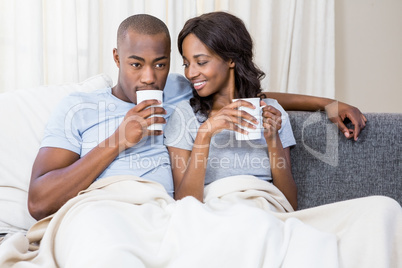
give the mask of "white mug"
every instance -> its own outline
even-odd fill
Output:
[[[256,140],[261,138],[262,126],[262,116],[260,104],[260,98],[244,98],[242,99],[233,99],[233,102],[240,100],[243,100],[249,102],[255,106],[257,108],[253,109],[246,107],[241,106],[237,109],[242,110],[243,110],[247,112],[256,118],[258,122],[255,129],[251,128],[243,127],[239,125],[238,124],[239,127],[248,131],[248,134],[245,134],[235,131],[236,140]],[[247,122],[251,123],[250,121],[246,120]]]
[[[149,107],[163,107],[163,91],[161,90],[142,90],[136,92],[137,96],[137,104],[138,104],[146,100],[153,99],[155,99],[161,101],[161,104],[159,105],[153,105]],[[163,130],[163,124],[153,124],[147,127],[150,130]],[[149,117],[158,116],[163,117],[163,115],[153,115]]]

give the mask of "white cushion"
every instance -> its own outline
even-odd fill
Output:
[[[106,74],[101,74],[90,78],[81,83],[65,85],[49,86],[43,86],[29,89],[9,91],[5,93],[0,94],[0,201],[0,233],[11,233],[19,231],[25,231],[30,228],[35,221],[30,215],[27,209],[27,195],[33,162],[37,154],[43,134],[44,129],[52,110],[59,101],[65,96],[74,91],[92,91],[98,89],[112,86],[112,81]]]

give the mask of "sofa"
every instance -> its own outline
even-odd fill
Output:
[[[402,154],[402,114],[371,113],[366,115],[368,122],[357,141],[347,140],[322,112],[310,112],[290,111],[289,114],[297,145],[291,149],[292,169],[298,189],[299,210],[343,200],[372,195],[385,195],[393,198],[402,204],[402,168],[401,164]],[[45,86],[21,90],[15,90],[0,94],[0,220],[0,236],[7,233],[24,232],[32,226],[35,222],[27,210],[27,195],[32,165],[37,154],[45,125],[52,110],[60,99],[73,91],[89,91],[102,87],[112,86],[112,81],[107,75],[99,74],[80,83],[63,85]]]

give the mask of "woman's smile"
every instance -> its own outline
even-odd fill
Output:
[[[206,84],[206,81],[201,81],[197,82],[193,82],[193,86],[196,91],[198,91],[202,89]]]

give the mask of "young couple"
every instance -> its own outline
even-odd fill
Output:
[[[191,100],[180,105],[177,112],[188,112],[189,119],[195,116],[203,122],[198,135],[191,133],[194,137],[194,151],[191,144],[177,145],[169,142],[176,139],[172,129],[183,129],[183,123],[175,119],[168,123],[165,134],[172,158],[180,155],[189,166],[173,166],[174,186],[168,152],[164,145],[161,131],[147,131],[147,126],[153,123],[167,123],[162,117],[148,118],[152,114],[165,114],[168,121],[171,110],[161,108],[147,109],[158,102],[151,100],[141,103],[136,102],[136,91],[149,89],[164,90],[164,106],[171,107],[193,96],[188,81],[178,75],[169,75],[171,43],[167,26],[157,18],[147,15],[133,15],[122,22],[117,32],[117,47],[112,53],[119,71],[117,84],[111,89],[101,89],[91,93],[74,93],[61,102],[49,121],[41,146],[33,167],[28,204],[31,215],[38,220],[55,212],[65,203],[98,179],[111,176],[132,174],[162,184],[171,196],[175,190],[176,199],[190,194],[202,200],[204,176],[208,183],[219,178],[223,174],[215,175],[200,165],[195,167],[191,154],[201,153],[207,162],[209,146],[199,146],[211,143],[211,137],[220,132],[224,135],[233,135],[223,130],[243,131],[236,125],[251,126],[245,120],[255,121],[250,115],[237,109],[240,105],[250,107],[250,103],[242,101],[231,103],[233,98],[257,97],[261,95],[260,80],[263,74],[252,61],[252,40],[241,20],[227,13],[217,12],[192,19],[187,22],[179,36],[179,49],[182,54],[186,77],[190,81],[194,96]],[[296,188],[290,170],[289,146],[293,145],[294,141],[289,122],[281,122],[281,116],[287,115],[278,104],[263,108],[264,139],[258,141],[267,144],[256,152],[258,157],[267,156],[267,149],[278,157],[285,158],[287,162],[284,168],[268,170],[247,170],[251,174],[273,182],[296,208]],[[332,118],[346,136],[356,139],[366,120],[357,108],[338,102],[337,118]],[[334,100],[299,95],[264,93],[269,97],[274,96],[285,109],[322,110]],[[354,130],[347,129],[341,121],[347,116],[355,126]],[[231,154],[231,148],[221,148],[225,155]],[[240,147],[233,150],[251,150]],[[144,159],[149,159],[149,164],[144,164]]]
[[[203,202],[204,185],[231,175],[253,175],[274,185],[282,192],[293,208],[297,208],[297,189],[291,173],[289,146],[296,144],[285,109],[304,110],[324,110],[333,100],[299,95],[264,93],[278,102],[261,97],[263,134],[260,140],[250,141],[238,141],[233,138],[236,131],[247,133],[238,126],[253,128],[256,118],[237,108],[241,106],[254,108],[249,102],[231,100],[263,96],[259,82],[264,73],[252,62],[252,40],[242,21],[233,15],[221,12],[213,12],[188,20],[178,37],[179,50],[183,58],[186,79],[176,75],[168,75],[170,60],[170,37],[166,25],[157,18],[147,15],[134,15],[123,21],[118,29],[117,47],[112,54],[119,70],[118,81],[114,87],[89,93],[74,93],[61,102],[52,116],[45,131],[45,135],[33,167],[28,200],[30,214],[38,220],[57,212],[65,203],[90,186],[94,181],[117,175],[134,175],[160,184],[172,196],[178,199],[191,195]],[[317,215],[323,215],[315,227],[324,226],[328,232],[343,235],[340,240],[356,239],[355,232],[362,222],[343,228],[344,221],[329,222],[344,214],[344,209],[353,207],[356,212],[370,203],[360,202],[337,207],[317,209]],[[119,229],[112,225],[113,220],[119,221],[119,228],[126,225],[129,232],[131,225],[120,221],[119,215],[127,215],[126,210],[114,212],[100,209],[102,202],[97,202],[99,211],[104,217],[99,220],[93,218],[93,209],[82,211],[83,220],[74,222],[80,226],[91,223],[87,230],[104,226],[113,233],[107,235],[108,239],[123,240],[133,244],[139,241],[113,234]],[[366,119],[357,108],[338,102],[335,121],[347,138],[357,139],[359,132],[365,125]],[[58,237],[57,243],[78,255],[93,247],[93,241],[104,241],[96,234],[90,239],[75,233],[65,232],[69,235]],[[233,167],[233,156],[248,154],[254,159],[269,159],[271,166],[240,168]],[[136,91],[151,90],[164,90],[164,107],[148,108],[159,103],[155,100],[148,100],[137,104]],[[208,159],[229,159],[227,168],[214,168]],[[148,126],[155,123],[166,123],[165,132],[148,130]],[[390,205],[400,213],[394,202],[384,201],[384,206],[377,208],[367,208],[376,213]],[[299,211],[297,217],[303,221],[317,221],[317,217],[311,218]],[[347,129],[341,121],[347,117],[353,122],[354,130]],[[61,263],[73,260],[77,255],[69,253]],[[129,252],[116,248],[113,252],[126,256]],[[113,248],[113,242],[107,241],[107,251]],[[151,236],[156,235],[157,231],[148,228]],[[285,219],[289,213],[282,213],[278,218]],[[146,215],[152,218],[152,205]],[[344,246],[344,252],[351,254],[351,249]],[[165,117],[149,117],[153,114],[165,115]],[[374,243],[372,248],[377,249],[379,244]],[[351,220],[358,219],[359,215],[354,215]],[[70,228],[65,223],[61,228]],[[161,217],[161,225],[166,219]],[[108,257],[101,254],[102,260]],[[174,110],[168,108],[178,105]]]

